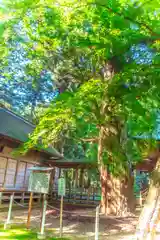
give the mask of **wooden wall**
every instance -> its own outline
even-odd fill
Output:
[[[37,151],[31,151],[27,154],[24,156],[13,157],[12,150],[18,145],[10,140],[2,139],[0,141],[0,188],[16,188],[18,189],[27,188],[28,184],[29,172],[29,168],[30,168],[36,165],[41,165],[42,159],[43,161],[46,156],[44,154]]]

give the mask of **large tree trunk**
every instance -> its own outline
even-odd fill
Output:
[[[106,214],[122,215],[120,216],[125,215],[131,212],[133,212],[135,205],[133,190],[133,183],[131,175],[128,179],[129,180],[124,179],[116,178],[109,173],[108,172],[107,166],[103,163],[103,150],[105,143],[105,141],[109,140],[110,136],[109,130],[108,133],[108,137],[105,128],[102,124],[100,127],[99,135],[98,150],[98,162],[100,175],[101,187],[102,192],[101,195],[101,209],[102,213]],[[110,59],[112,60],[106,62],[104,68],[103,66],[102,75],[102,81],[111,81],[114,76],[114,74],[120,70],[118,65],[117,64],[117,60],[115,56],[114,58]],[[107,100],[104,96],[100,111],[100,116],[101,114],[103,120],[108,113],[108,111]],[[117,122],[116,116],[113,120],[113,121]],[[110,124],[109,122],[108,125]]]
[[[100,174],[101,188],[101,212],[105,214],[105,215],[110,214],[112,214],[122,216],[126,215],[134,211],[135,204],[133,190],[133,179],[131,176],[127,179],[116,178],[112,175],[108,173],[107,167],[103,162],[102,156],[103,154],[104,134],[104,130],[102,126],[100,129],[99,135],[98,152],[98,161]]]
[[[132,178],[123,180],[119,178],[115,178],[114,176],[107,174],[106,168],[102,168],[101,171],[101,188],[102,192],[101,205],[101,209],[102,213],[106,214],[111,214],[121,216],[125,216],[129,214],[134,212],[135,204],[135,198],[133,192],[133,182]]]
[[[144,240],[148,239],[153,240],[155,235],[156,228],[159,221],[160,213],[160,159],[159,157],[155,169],[152,174],[151,181],[147,198],[143,209],[140,216],[138,226],[137,224],[136,239],[139,240]]]

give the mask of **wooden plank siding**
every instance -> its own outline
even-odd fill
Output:
[[[16,159],[4,157],[0,156],[0,187],[8,189],[12,188],[19,189],[27,189],[29,176],[29,168],[33,167],[35,164],[33,163],[22,161]]]
[[[36,164],[32,162],[23,161],[19,160],[9,157],[1,156],[1,153],[0,156],[0,190],[1,196],[0,203],[0,207],[3,207],[2,203],[8,202],[10,198],[10,191],[14,191],[15,192],[14,196],[14,200],[23,202],[24,204],[24,200],[29,202],[30,193],[26,192],[28,191],[28,186],[29,174],[30,170],[28,170]],[[33,199],[39,201],[42,195],[38,194],[34,194]]]

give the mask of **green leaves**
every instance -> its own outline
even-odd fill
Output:
[[[0,25],[0,39],[3,35],[5,30],[5,25],[6,24],[2,23]]]
[[[59,90],[60,94],[52,103],[41,119],[35,131],[26,145],[26,149],[34,146],[40,141],[45,145],[65,141],[64,145],[69,144],[75,148],[71,152],[72,147],[66,147],[65,154],[72,156],[78,155],[90,159],[96,159],[100,128],[104,127],[103,146],[103,162],[109,165],[110,170],[116,174],[126,171],[127,165],[127,155],[129,151],[132,162],[139,159],[144,149],[146,144],[141,144],[132,139],[132,144],[123,131],[128,123],[131,137],[146,131],[150,133],[154,130],[156,115],[154,109],[159,109],[160,96],[157,90],[160,86],[159,79],[159,41],[160,37],[159,16],[159,2],[155,0],[151,3],[142,1],[113,0],[107,1],[102,0],[60,1],[35,1],[26,0],[22,1],[10,1],[12,21],[7,24],[7,28],[1,30],[2,34],[6,33],[8,28],[7,42],[8,46],[7,51],[12,51],[8,43],[13,39],[22,43],[29,61],[24,71],[30,76],[37,76],[44,70],[49,70],[52,74],[55,89]],[[13,31],[17,23],[21,25],[21,31]]]

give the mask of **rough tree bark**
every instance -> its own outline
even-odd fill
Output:
[[[127,179],[116,178],[110,174],[109,174],[107,170],[107,166],[103,163],[103,155],[104,135],[104,128],[102,127],[101,126],[99,134],[98,151],[98,162],[100,174],[101,188],[101,212],[106,215],[108,214],[112,214],[122,216],[134,211],[135,204],[133,190],[133,180],[131,176]]]
[[[155,239],[156,228],[160,218],[160,158],[159,156],[155,169],[152,174],[151,179],[148,195],[143,209],[141,213],[137,227],[136,234],[136,240],[151,240]]]
[[[114,176],[107,174],[107,169],[102,167],[101,170],[101,189],[102,193],[101,202],[101,212],[106,215],[111,214],[121,216],[125,216],[129,214],[134,212],[135,206],[135,198],[133,192],[133,181],[130,179],[123,180],[119,178],[115,178]]]
[[[102,213],[107,214],[125,215],[129,212],[133,212],[135,205],[133,190],[133,182],[131,176],[130,176],[126,179],[116,178],[109,173],[108,172],[107,167],[103,162],[103,150],[106,136],[105,135],[105,128],[104,126],[100,126],[99,132],[98,151],[98,162],[100,175],[101,187],[101,209]],[[102,81],[111,81],[114,76],[119,70],[119,68],[117,64],[116,58],[114,58],[107,62],[106,62],[102,72],[103,72]],[[105,100],[105,95],[100,110],[100,114],[103,118],[108,112],[107,100]]]

